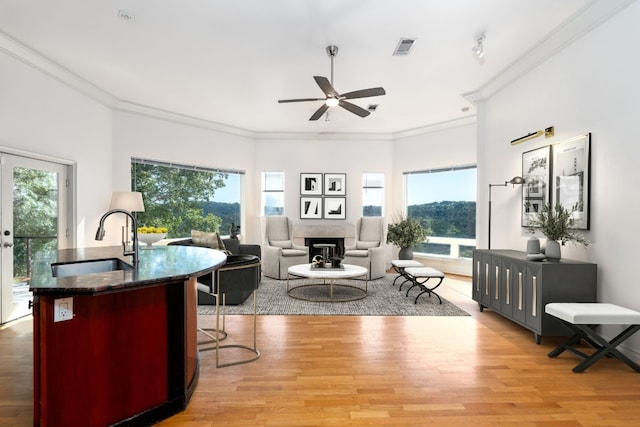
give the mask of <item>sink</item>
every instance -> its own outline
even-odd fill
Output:
[[[126,271],[133,270],[132,266],[117,258],[111,259],[82,261],[67,263],[55,263],[51,264],[52,273],[53,277],[62,277],[77,276],[114,271],[122,270]]]

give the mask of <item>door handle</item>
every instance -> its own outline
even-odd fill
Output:
[[[4,242],[3,245],[3,247],[8,248],[13,247],[13,243],[8,242]]]

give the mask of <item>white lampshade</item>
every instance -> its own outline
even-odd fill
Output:
[[[123,209],[132,212],[144,212],[145,210],[141,192],[113,192],[111,200],[110,209]]]

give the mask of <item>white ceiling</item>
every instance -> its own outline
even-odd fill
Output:
[[[120,100],[256,132],[307,132],[390,133],[404,131],[474,115],[474,106],[460,94],[481,88],[554,32],[578,11],[595,2],[589,0],[231,0],[0,0],[0,31]],[[387,95],[352,101],[365,108],[371,103],[379,104],[378,110],[365,119],[337,107],[330,110],[330,120],[308,121],[321,102],[278,104],[277,99],[324,96],[311,77],[315,75],[330,77],[330,60],[324,48],[332,43],[340,48],[335,60],[334,85],[340,93],[382,85]],[[391,56],[402,37],[419,39],[409,56]],[[486,32],[484,63],[480,63],[470,52],[477,34]],[[134,16],[133,22],[125,22],[117,16],[120,9]]]

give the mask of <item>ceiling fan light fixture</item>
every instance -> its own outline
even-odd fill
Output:
[[[333,97],[328,97],[325,102],[328,107],[334,107],[338,105],[339,105],[339,101],[337,98]]]

